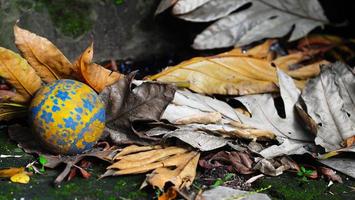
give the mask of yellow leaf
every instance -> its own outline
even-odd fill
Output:
[[[177,189],[188,188],[192,183],[196,175],[196,170],[200,154],[199,153],[195,153],[195,155],[189,159],[184,162],[183,164],[179,165],[174,169],[164,168],[159,168],[155,170],[149,175],[148,174],[147,182],[151,184],[153,187],[157,187],[163,190],[165,185],[167,182],[171,182]]]
[[[127,169],[137,167],[151,163],[155,162],[170,156],[173,155],[183,153],[187,151],[186,149],[175,147],[168,147],[168,148],[149,151],[150,152],[143,152],[135,154],[124,156],[126,157],[121,158],[121,160],[115,163],[108,167],[108,169],[116,168],[119,169]]]
[[[27,112],[27,107],[23,105],[14,103],[0,103],[0,121],[7,120],[9,120],[15,118],[26,116]],[[0,94],[1,96],[1,91]]]
[[[222,53],[218,55],[219,57],[228,56],[250,56],[256,58],[267,58],[271,52],[270,53],[270,48],[274,41],[276,40],[270,39],[269,39],[265,41],[265,42],[250,49],[237,48],[233,49],[230,51]]]
[[[151,80],[156,80],[169,83],[180,82],[189,82],[189,88],[197,93],[231,95],[244,95],[277,91],[278,87],[273,83],[277,83],[276,69],[266,60],[242,56],[226,56],[220,57],[216,56],[214,57],[197,57],[166,69],[160,73],[148,78]],[[296,81],[296,85],[301,88],[303,87],[304,83]]]
[[[24,172],[24,168],[22,167],[18,168],[14,168],[0,169],[0,178],[9,178],[17,174],[22,173]]]
[[[173,156],[168,157],[163,160],[156,162],[146,164],[135,167],[119,170],[114,173],[114,175],[136,174],[143,173],[159,168],[164,167],[170,167],[179,166],[185,163],[189,160],[194,156],[196,155],[196,152],[189,152],[187,153],[177,154]]]
[[[107,86],[108,86],[114,83],[119,80],[122,74],[109,70],[97,64],[93,63],[92,64],[93,52],[93,43],[91,43],[91,45],[86,49],[75,63],[75,68],[88,85],[90,85],[95,91],[100,92]]]
[[[21,172],[23,173],[14,174],[16,175],[11,176],[10,180],[13,182],[17,183],[26,184],[30,181],[30,177],[25,173]]]
[[[23,100],[29,101],[34,94],[41,86],[41,80],[32,67],[28,64],[26,60],[19,55],[15,53],[10,50],[0,47],[0,76],[2,77],[10,84],[14,87],[19,95],[23,96]]]
[[[321,61],[316,62],[302,67],[298,69],[289,71],[287,72],[291,77],[299,79],[304,79],[317,76],[320,72],[320,65],[329,64],[329,62],[325,60],[321,60]]]
[[[17,47],[21,52],[26,59],[36,71],[39,76],[46,82],[51,82],[59,79],[68,78],[72,78],[74,73],[73,72],[73,67],[71,63],[56,46],[47,39],[39,36],[26,30],[22,29],[15,25],[14,27],[15,43]]]
[[[304,60],[305,56],[303,52],[297,52],[288,55],[279,57],[272,61],[276,67],[280,68],[281,69],[286,72],[290,70],[289,67],[290,66],[294,64],[298,63],[303,60]]]
[[[126,155],[133,153],[141,152],[146,151],[157,149],[161,149],[163,147],[159,145],[153,146],[143,146],[131,145],[123,149],[122,150],[122,151],[115,155],[114,160],[117,160]]]

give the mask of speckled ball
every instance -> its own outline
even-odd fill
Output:
[[[30,105],[30,122],[33,130],[40,141],[48,150],[54,153],[65,154],[79,154],[92,148],[101,136],[105,125],[105,111],[104,104],[94,90],[88,86],[80,82],[72,80],[63,79],[51,83],[43,87],[37,92]]]

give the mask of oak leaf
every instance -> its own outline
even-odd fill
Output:
[[[42,81],[33,68],[28,64],[26,60],[19,55],[15,53],[10,50],[0,47],[0,76],[4,78],[9,84],[15,88],[17,93],[23,97],[22,101],[24,100],[29,101],[30,99],[41,86]]]
[[[21,52],[26,59],[35,70],[37,74],[41,77],[44,82],[51,82],[59,79],[68,78],[73,78],[73,66],[71,63],[56,46],[47,39],[30,32],[15,25],[14,27],[15,43],[17,47]]]

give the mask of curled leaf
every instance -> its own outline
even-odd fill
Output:
[[[0,47],[0,76],[2,77],[10,84],[15,88],[17,93],[23,97],[20,101],[24,100],[29,101],[34,94],[41,86],[41,80],[32,67],[28,64],[26,60],[19,55],[15,53],[10,50]]]
[[[92,63],[93,53],[93,43],[91,43],[91,44],[82,54],[76,62],[75,65],[75,71],[84,79],[86,83],[92,87],[95,91],[100,92],[107,86],[111,85],[120,79],[121,75],[120,73],[111,71],[95,63]]]
[[[73,72],[73,67],[71,63],[56,46],[47,39],[30,32],[15,25],[14,28],[15,39],[15,43],[17,47],[21,52],[26,59],[31,65],[35,70],[37,74],[41,77],[43,81],[47,82],[51,82],[59,79],[68,78],[72,78],[74,73]]]

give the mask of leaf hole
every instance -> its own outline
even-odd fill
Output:
[[[285,108],[284,103],[281,97],[282,96],[277,96],[279,97],[275,97],[274,100],[274,105],[276,109],[279,116],[280,117],[284,119],[286,118]]]
[[[235,13],[239,12],[243,10],[245,10],[252,6],[252,3],[247,3],[245,4],[232,12],[231,12],[230,16],[231,15]]]
[[[252,117],[252,113],[248,109],[243,103],[235,99],[230,99],[226,101],[227,103],[228,104],[236,110],[236,112],[241,112],[239,113],[245,114],[250,117]]]

